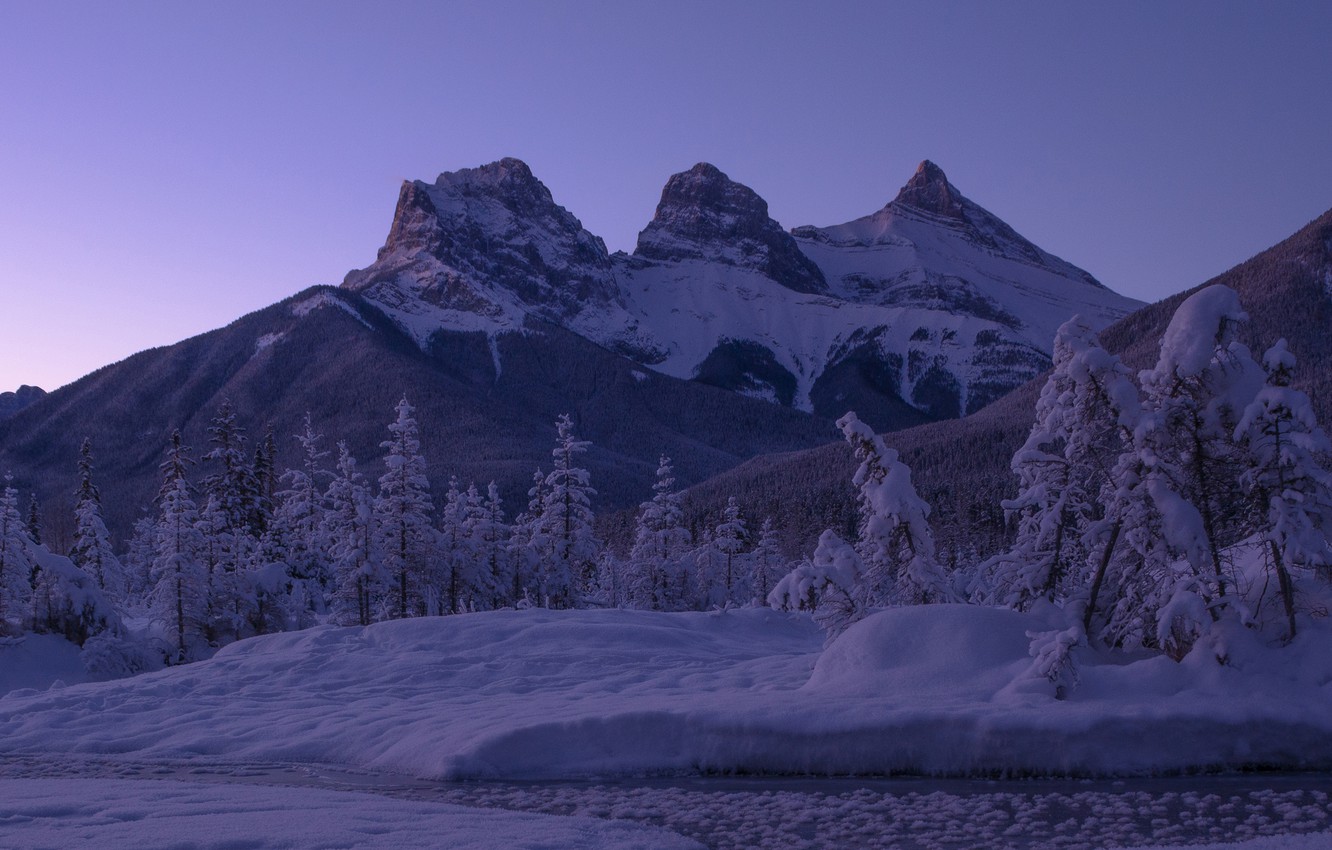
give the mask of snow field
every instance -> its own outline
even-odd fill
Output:
[[[429,778],[541,779],[706,771],[804,774],[1123,775],[1244,766],[1326,770],[1332,762],[1332,630],[1306,629],[1291,646],[1275,649],[1234,637],[1226,668],[1202,647],[1179,664],[1164,657],[1079,656],[1082,684],[1066,701],[1055,700],[1050,682],[1031,673],[1026,633],[1048,627],[1038,616],[976,606],[937,605],[887,610],[853,625],[823,652],[821,632],[805,617],[762,609],[676,614],[629,611],[509,611],[387,622],[364,628],[323,627],[236,642],[210,660],[128,679],[0,698],[0,753],[116,754],[144,758],[347,764]]]

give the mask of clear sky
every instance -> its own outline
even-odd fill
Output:
[[[609,248],[631,250],[669,175],[706,159],[760,193],[783,226],[838,223],[872,212],[889,201],[924,157],[939,163],[959,189],[1042,247],[1081,266],[1118,291],[1150,301],[1200,282],[1292,233],[1332,205],[1332,3],[737,2],[249,2],[0,2],[0,391],[28,382],[51,390],[111,361],[221,325],[315,283],[339,283],[347,270],[369,264],[387,233],[400,181],[517,155]]]

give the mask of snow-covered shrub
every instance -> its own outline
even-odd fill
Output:
[[[81,646],[92,636],[104,632],[119,633],[124,630],[119,614],[112,603],[93,578],[73,564],[69,558],[51,553],[45,546],[33,546],[32,553],[37,565],[37,578],[32,597],[32,627],[36,632],[58,634]]]

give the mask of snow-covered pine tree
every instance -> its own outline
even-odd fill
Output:
[[[676,491],[671,459],[663,455],[659,461],[652,499],[640,505],[633,544],[624,571],[625,601],[632,607],[654,610],[683,610],[692,595],[684,560],[692,541],[690,531],[684,526],[680,492]]]
[[[534,470],[532,485],[527,494],[529,499],[527,509],[514,519],[508,548],[513,580],[512,597],[515,605],[529,605],[534,603],[532,596],[538,593],[539,583],[539,568],[550,545],[543,531],[542,513],[546,494],[545,477],[541,469]]]
[[[278,478],[276,469],[277,451],[275,431],[271,423],[265,426],[263,438],[255,449],[252,467],[255,484],[255,498],[251,510],[250,524],[252,533],[260,537],[267,529],[276,507]],[[307,432],[309,428],[309,415],[307,411],[306,420]]]
[[[1162,339],[1160,359],[1154,369],[1141,373],[1145,414],[1137,433],[1137,449],[1145,464],[1148,489],[1165,517],[1163,528],[1170,546],[1185,559],[1194,574],[1187,579],[1215,619],[1232,586],[1222,551],[1243,536],[1241,525],[1247,510],[1240,495],[1239,476],[1243,467],[1232,439],[1239,417],[1262,385],[1262,371],[1235,334],[1247,317],[1234,290],[1215,284],[1198,291],[1179,305]]]
[[[723,510],[722,520],[708,536],[697,557],[701,602],[705,607],[724,606],[748,599],[748,572],[742,555],[747,541],[748,531],[736,499],[732,495]]]
[[[861,602],[867,605],[916,604],[954,601],[957,597],[949,577],[936,560],[932,533],[928,524],[929,506],[918,496],[912,483],[910,470],[868,425],[861,422],[853,412],[849,412],[837,422],[860,463],[852,481],[859,490],[859,543],[856,547],[864,566]]]
[[[379,480],[379,494],[374,503],[375,545],[391,577],[391,603],[388,616],[395,618],[425,615],[429,597],[426,570],[430,562],[434,533],[430,519],[433,509],[425,461],[420,452],[419,430],[412,406],[405,397],[397,404],[395,421],[388,426],[391,437],[380,445],[386,452],[384,459],[386,470]]]
[[[155,538],[156,553],[151,578],[153,586],[150,601],[155,618],[163,623],[172,646],[168,662],[182,663],[195,659],[199,651],[208,604],[206,575],[198,557],[204,542],[198,528],[198,512],[185,474],[190,462],[178,430],[173,434],[167,459],[160,466],[164,480],[158,495],[159,513]]]
[[[322,463],[329,453],[320,447],[321,435],[315,431],[310,414],[306,412],[301,433],[295,437],[301,448],[301,468],[286,470],[279,480],[286,485],[286,489],[278,493],[267,538],[271,542],[267,560],[288,564],[290,577],[304,586],[307,597],[317,612],[323,612],[326,593],[331,590],[332,577],[328,574],[328,558],[325,545],[321,538],[323,523],[323,482],[332,476]]]
[[[763,606],[768,605],[768,597],[778,581],[787,571],[787,560],[782,553],[779,537],[771,517],[766,517],[760,528],[757,541],[750,557],[750,576],[749,580],[754,603]]]
[[[1267,566],[1275,575],[1287,623],[1287,639],[1295,637],[1297,629],[1293,571],[1308,570],[1327,575],[1332,568],[1332,543],[1328,542],[1332,526],[1332,476],[1317,459],[1332,452],[1332,444],[1318,424],[1309,396],[1291,386],[1291,377],[1297,361],[1282,338],[1264,354],[1263,363],[1268,378],[1265,386],[1245,409],[1235,430],[1235,439],[1244,452],[1246,467],[1241,477],[1244,487],[1256,497],[1263,523],[1262,537],[1267,546]]]
[[[465,608],[465,601],[473,597],[477,577],[475,568],[480,561],[478,541],[472,536],[480,506],[479,497],[473,485],[469,491],[462,491],[455,475],[450,480],[439,527],[436,563],[440,573],[434,578],[438,591],[438,612],[442,614],[461,613]]]
[[[244,429],[240,427],[230,401],[224,399],[208,428],[212,449],[203,457],[217,469],[202,480],[202,492],[214,497],[225,519],[228,530],[253,532],[252,523],[258,499],[258,486],[253,469],[247,456]]]
[[[1037,403],[1036,420],[1025,443],[1014,456],[1012,466],[1020,481],[1019,495],[1003,505],[1019,521],[1014,547],[982,564],[980,585],[973,594],[980,601],[1025,610],[1039,597],[1063,603],[1076,596],[1085,599],[1091,550],[1100,551],[1105,539],[1105,505],[1113,492],[1111,473],[1121,453],[1132,446],[1133,430],[1141,415],[1138,393],[1120,359],[1103,350],[1090,326],[1077,315],[1058,329],[1054,345],[1054,366]]]
[[[156,517],[145,513],[135,523],[123,562],[125,568],[127,589],[127,599],[138,601],[145,599],[151,587],[149,577],[155,556]]]
[[[75,565],[93,578],[100,589],[113,599],[124,599],[128,589],[125,570],[112,549],[109,533],[103,519],[99,491],[93,481],[93,459],[90,439],[85,438],[81,445],[78,463],[79,487],[75,494],[75,534],[69,557]]]
[[[540,530],[548,544],[539,572],[541,604],[555,608],[574,607],[581,593],[595,585],[597,557],[602,547],[593,530],[594,516],[591,507],[591,497],[597,493],[590,485],[590,472],[576,464],[578,455],[585,453],[590,442],[575,437],[571,416],[564,414],[556,420],[557,440],[552,453],[552,470],[545,478]]]
[[[36,545],[42,545],[42,530],[41,509],[39,501],[35,493],[31,493],[29,499],[26,523],[29,539]]]
[[[777,583],[766,600],[772,607],[784,610],[808,610],[827,633],[829,641],[867,614],[864,588],[865,566],[857,549],[831,530],[826,530],[821,535],[812,558],[801,562]]]
[[[345,441],[338,441],[337,473],[328,486],[326,497],[329,507],[324,516],[320,537],[325,543],[333,568],[335,587],[333,608],[335,620],[342,625],[368,625],[376,620],[387,595],[389,577],[374,550],[374,526],[371,496],[362,476],[356,469],[356,462]]]
[[[513,595],[514,581],[510,547],[510,529],[506,522],[498,487],[495,481],[488,483],[486,498],[479,512],[474,514],[469,535],[477,543],[479,568],[481,576],[482,595],[490,609],[498,609],[517,602]]]
[[[19,631],[24,628],[32,593],[32,580],[35,564],[32,554],[32,544],[18,506],[18,494],[12,484],[12,478],[6,474],[4,487],[0,494],[0,634]]]
[[[37,567],[37,580],[33,590],[31,620],[34,632],[58,634],[81,647],[93,636],[106,633],[109,638],[118,638],[123,635],[123,623],[114,605],[93,578],[67,558],[50,552],[45,546],[34,545],[32,553]]]

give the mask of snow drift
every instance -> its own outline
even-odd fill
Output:
[[[886,610],[858,622],[822,652],[823,634],[805,617],[758,609],[692,615],[621,611],[508,611],[382,623],[363,628],[324,627],[237,642],[207,661],[124,680],[13,694],[0,700],[0,752],[118,754],[151,759],[199,758],[345,763],[430,777],[542,778],[686,771],[755,771],[788,773],[1129,774],[1258,766],[1289,769],[1332,768],[1332,630],[1320,623],[1280,650],[1245,634],[1232,636],[1228,666],[1202,646],[1180,664],[1160,656],[1134,659],[1081,651],[1081,686],[1067,700],[1055,700],[1051,684],[1032,671],[1027,632],[1051,628],[1037,615],[958,604]]]

